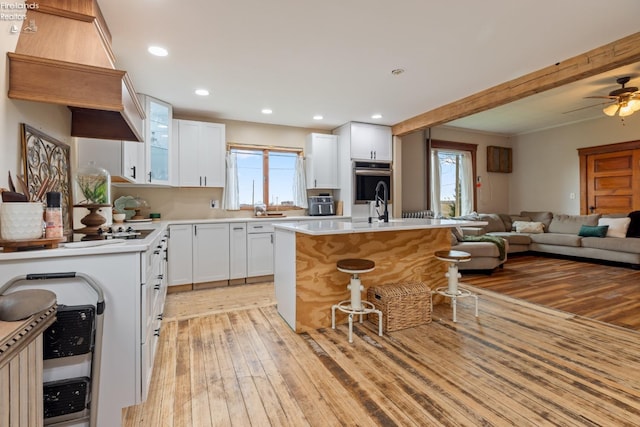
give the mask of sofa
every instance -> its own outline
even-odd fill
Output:
[[[474,214],[456,218],[460,219],[481,221],[487,224],[476,227],[463,227],[460,233],[453,233],[455,242],[452,236],[452,248],[472,253],[472,261],[460,265],[460,270],[492,269],[504,263],[490,258],[495,258],[495,250],[485,245],[481,248],[474,242],[466,241],[466,236],[495,236],[503,238],[507,242],[506,249],[508,254],[530,251],[534,252],[630,264],[633,268],[640,268],[640,211],[627,214],[603,215],[599,214],[581,215],[556,214],[546,211],[522,211],[519,215],[497,214]]]

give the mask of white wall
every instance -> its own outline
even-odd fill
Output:
[[[435,140],[451,141],[474,144],[478,144],[476,161],[477,173],[481,180],[481,186],[477,188],[477,211],[482,213],[491,212],[507,213],[509,206],[508,196],[511,174],[486,172],[486,146],[512,146],[509,138],[501,135],[478,132],[473,132],[456,128],[442,126],[432,129],[431,138]],[[402,150],[402,210],[421,210],[426,208],[425,170],[426,153],[424,132],[420,131],[403,137],[400,145]]]
[[[606,117],[547,130],[515,137],[512,142],[513,152],[513,171],[509,185],[509,213],[517,213],[523,210],[546,210],[558,213],[575,214],[580,213],[580,178],[578,148],[640,140],[640,114],[636,114],[625,119],[624,126],[619,118]],[[575,199],[570,198],[571,193],[575,194]]]
[[[21,142],[20,123],[25,123],[60,141],[72,145],[72,166],[74,163],[74,158],[73,142],[70,133],[71,116],[70,112],[66,107],[25,101],[17,101],[8,98],[9,82],[7,52],[14,52],[18,39],[18,35],[12,35],[9,30],[11,25],[16,22],[0,20],[0,67],[3,71],[3,80],[2,97],[0,97],[0,187],[7,187],[7,177],[9,170],[14,176],[23,172],[23,166],[21,160]]]

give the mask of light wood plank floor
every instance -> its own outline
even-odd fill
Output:
[[[561,310],[640,331],[640,271],[622,266],[602,265],[594,263],[530,255],[520,255],[509,258],[503,269],[497,269],[490,275],[479,273],[470,274],[464,273],[462,280],[466,283]]]
[[[507,297],[480,288],[480,317],[474,318],[471,299],[459,300],[458,323],[452,323],[449,305],[434,306],[433,323],[380,336],[367,324],[355,326],[354,344],[347,343],[347,325],[297,335],[281,320],[273,303],[253,305],[244,291],[258,292],[258,285],[266,298],[273,298],[273,286],[264,284],[189,292],[192,299],[180,294],[168,296],[169,319],[164,320],[149,397],[145,403],[123,411],[123,426],[413,426],[553,426],[640,426],[640,336],[637,332]],[[184,307],[192,306],[200,315],[176,309],[179,298]],[[219,309],[216,301],[227,300],[232,309]],[[205,299],[213,302],[196,308]]]

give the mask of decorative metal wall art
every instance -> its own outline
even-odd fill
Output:
[[[21,127],[22,131],[22,155],[24,167],[24,175],[31,200],[35,200],[35,196],[43,186],[47,186],[49,191],[59,191],[62,195],[62,201],[64,235],[70,240],[73,233],[73,202],[71,181],[70,158],[70,146],[59,141],[23,123]]]

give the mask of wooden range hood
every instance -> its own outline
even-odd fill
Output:
[[[145,116],[130,79],[125,71],[117,70],[111,47],[111,37],[96,1],[45,0],[38,2],[37,9],[28,10],[24,28],[34,22],[36,31],[21,31],[15,53],[8,53],[9,67],[9,98],[23,100],[50,103],[68,106],[72,113],[71,136],[117,140],[142,141],[142,121]]]

